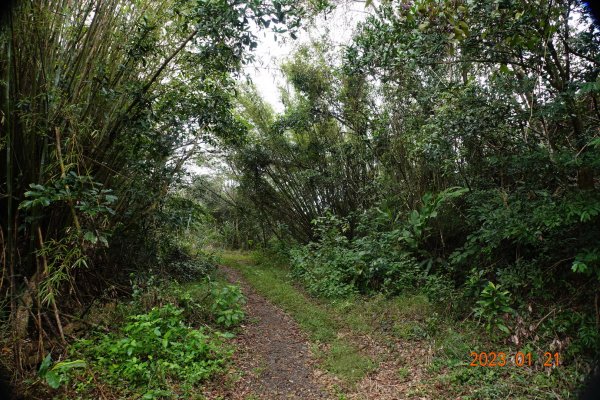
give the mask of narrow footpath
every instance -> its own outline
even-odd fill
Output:
[[[220,394],[228,399],[260,400],[297,399],[311,400],[316,399],[328,399],[332,398],[318,381],[319,372],[315,366],[315,361],[310,352],[308,340],[293,319],[280,309],[255,292],[235,269],[225,266],[219,268],[229,281],[239,285],[247,299],[245,310],[247,317],[241,332],[235,340],[238,350],[234,358],[241,375],[239,379],[228,392]]]

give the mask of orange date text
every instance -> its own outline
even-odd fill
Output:
[[[533,366],[536,358],[529,352],[518,352],[514,355],[510,355],[504,352],[474,352],[470,352],[471,361],[469,366],[474,367],[503,367],[509,365],[520,367]],[[558,352],[553,353],[549,352],[545,352],[541,360],[543,367],[556,367],[560,365],[560,356]]]

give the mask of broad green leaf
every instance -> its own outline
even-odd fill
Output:
[[[577,261],[574,261],[571,268],[573,272],[582,273],[584,273],[588,271],[588,266],[584,263],[580,261],[576,260]]]
[[[93,244],[97,243],[98,239],[96,235],[93,233],[89,231],[86,231],[84,235],[84,239],[87,241],[91,242]]]
[[[51,354],[49,353],[44,359],[41,363],[38,371],[38,375],[42,377],[47,373],[52,362]]]
[[[52,371],[65,370],[67,370],[75,368],[82,368],[86,367],[87,363],[83,360],[76,360],[72,361],[64,361],[56,363],[52,368]]]
[[[60,375],[55,371],[50,371],[45,375],[45,379],[49,386],[53,388],[53,389],[57,389],[60,387],[61,381]]]
[[[510,332],[507,326],[501,323],[497,323],[497,326],[499,329],[507,334],[511,333]]]

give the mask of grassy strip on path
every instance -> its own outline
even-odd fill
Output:
[[[293,285],[286,270],[264,260],[257,262],[252,256],[242,253],[227,252],[221,255],[221,259],[224,264],[239,270],[252,287],[259,293],[289,313],[300,326],[309,336],[310,340],[318,345],[317,353],[325,369],[337,376],[347,383],[355,383],[377,367],[376,361],[361,353],[358,347],[339,337],[339,333],[345,328],[349,327],[352,321],[348,321],[328,307],[319,303],[306,295]]]

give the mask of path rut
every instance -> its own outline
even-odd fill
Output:
[[[255,292],[235,269],[225,266],[219,266],[221,270],[230,282],[240,285],[247,299],[245,309],[247,320],[241,332],[235,340],[238,348],[235,359],[238,368],[241,372],[241,376],[229,393],[225,394],[226,399],[262,399],[266,400],[295,399],[311,400],[332,398],[318,381],[319,372],[315,367],[315,361],[311,356],[308,340],[293,319],[280,309]]]

